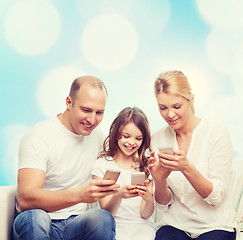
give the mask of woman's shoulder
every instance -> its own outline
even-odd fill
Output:
[[[215,122],[211,120],[206,119],[202,119],[201,122],[201,127],[203,132],[208,131],[217,133],[221,132],[226,133],[228,132],[228,128],[226,126],[221,123]]]
[[[152,134],[152,139],[162,138],[160,137],[162,136],[169,135],[173,135],[174,131],[170,126],[165,126],[167,127],[164,127],[156,131]]]

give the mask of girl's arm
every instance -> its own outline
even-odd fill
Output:
[[[145,219],[149,218],[153,213],[154,211],[154,207],[153,190],[153,181],[150,181],[150,182],[145,185],[147,186],[142,186],[138,185],[137,188],[140,197],[141,195],[142,199],[140,210],[141,216],[141,217]]]

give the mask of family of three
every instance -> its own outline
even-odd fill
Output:
[[[102,121],[106,105],[107,91],[103,82],[94,76],[80,76],[72,83],[69,95],[66,99],[66,110],[54,118],[38,123],[27,132],[20,142],[19,153],[17,204],[18,214],[13,223],[13,239],[44,239],[119,240],[188,240],[193,239],[204,240],[230,240],[236,239],[234,212],[228,192],[228,188],[232,157],[232,147],[227,129],[222,126],[197,117],[194,113],[193,95],[187,78],[181,71],[168,71],[160,74],[154,84],[155,95],[162,118],[167,122],[168,126],[151,135],[147,117],[141,109],[128,107],[122,110],[113,121],[107,138],[98,125]],[[139,172],[144,172],[145,179],[142,184],[131,184],[131,175]],[[105,172],[110,169],[121,172],[117,180],[104,179]],[[99,201],[99,207],[87,210],[87,204]],[[152,215],[156,206],[158,222],[154,223]],[[160,151],[164,146],[172,148],[172,153]]]

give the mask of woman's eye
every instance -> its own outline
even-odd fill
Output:
[[[130,136],[124,135],[123,136],[124,138],[128,138]]]
[[[180,106],[174,106],[175,109],[180,109],[181,108],[181,104]]]
[[[138,142],[139,141],[143,140],[143,138],[137,138]]]
[[[167,108],[165,107],[160,107],[160,110],[165,110]]]

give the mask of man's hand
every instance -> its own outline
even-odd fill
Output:
[[[97,180],[92,180],[88,182],[80,187],[79,188],[78,194],[79,202],[90,203],[92,203],[98,201],[106,196],[114,194],[118,192],[119,184],[114,184],[116,183],[112,180],[111,180],[95,179]]]

